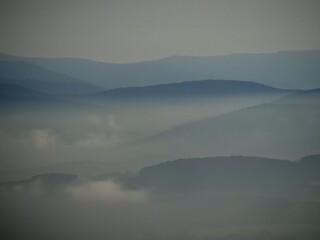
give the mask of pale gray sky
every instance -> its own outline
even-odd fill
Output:
[[[280,50],[303,50],[320,49],[320,0],[104,0],[0,0],[0,52],[28,56],[65,57],[77,57],[114,62],[130,62],[157,59],[173,55],[215,55],[246,52],[274,52]]]

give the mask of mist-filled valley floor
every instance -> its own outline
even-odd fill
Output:
[[[229,74],[239,76],[239,80],[221,80],[196,77],[192,80],[173,82],[173,77],[182,78],[189,67],[194,64],[193,75],[202,69],[206,76],[211,74],[210,65],[219,62],[221,69],[227,68],[219,58],[196,60],[175,58],[130,65],[116,65],[113,73],[111,64],[68,59],[32,59],[1,55],[0,62],[0,222],[1,239],[170,239],[204,239],[306,239],[315,240],[320,238],[320,93],[319,88],[297,89],[291,86],[278,88],[265,83],[266,79],[262,76],[255,81],[243,81],[245,77],[235,70]],[[153,79],[147,82],[148,74],[142,71],[149,68],[156,69],[159,74],[164,70],[175,73],[164,82]],[[284,86],[297,69],[284,68],[280,75]],[[110,82],[120,86],[110,89],[101,77],[108,73],[120,82]],[[88,75],[92,81],[76,77],[82,66],[88,66]],[[319,68],[310,68],[309,84],[313,84]],[[309,63],[320,56],[316,53],[302,53]],[[285,57],[290,53],[276,53],[274,58],[277,63]],[[229,56],[225,64],[238,63],[237,57]],[[255,55],[263,63],[273,56]],[[141,83],[136,75],[130,83],[130,74],[141,72]],[[250,62],[253,56],[242,56]],[[101,71],[94,75],[94,70]]]
[[[183,92],[182,96],[156,97],[141,94],[137,97],[125,95],[120,98],[106,95],[47,96],[51,101],[47,102],[41,97],[34,102],[23,100],[15,102],[4,103],[0,119],[2,128],[1,135],[2,143],[2,180],[17,172],[15,179],[21,174],[26,177],[41,173],[61,171],[68,173],[81,174],[84,178],[105,172],[136,170],[144,165],[183,157],[200,157],[222,155],[238,155],[274,157],[296,160],[305,155],[316,153],[319,145],[318,130],[319,109],[318,105],[276,104],[276,100],[293,91],[279,90],[247,82],[209,81],[196,83],[201,86],[211,83],[210,89],[222,88],[226,89],[226,93],[203,93],[207,86],[203,89],[194,87],[194,83],[182,83],[174,87],[173,91],[180,90],[180,85],[190,84],[193,96]],[[240,92],[232,93],[235,83]],[[251,85],[264,88],[250,90]],[[34,98],[29,95],[22,95],[27,98]],[[299,142],[302,137],[305,143]],[[276,146],[282,143],[282,147]]]

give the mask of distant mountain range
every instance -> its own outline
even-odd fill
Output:
[[[316,89],[315,89],[303,91],[297,91],[291,94],[289,94],[281,98],[277,101],[277,103],[288,104],[295,104],[314,105],[320,105],[320,88]]]
[[[182,156],[187,156],[192,154],[200,156],[207,155],[222,155],[231,154],[252,155],[275,156],[287,158],[295,158],[300,157],[308,153],[318,153],[320,144],[320,106],[314,104],[306,105],[302,103],[296,104],[280,104],[276,102],[267,104],[263,104],[235,111],[214,117],[178,126],[169,130],[163,132],[146,141],[147,144],[154,144],[162,147],[166,146],[171,149],[175,149],[178,153],[180,148]],[[294,93],[290,98],[294,99],[296,95]],[[193,149],[189,153],[188,149]],[[313,93],[312,91],[305,94]]]
[[[286,95],[293,92],[289,90],[279,89],[257,83],[244,81],[218,80],[203,80],[201,81],[193,81],[178,83],[156,85],[141,87],[131,87],[102,91],[96,93],[68,95],[61,94],[59,95],[46,93],[16,84],[10,83],[0,83],[0,102],[3,103],[16,103],[14,102],[27,103],[41,101],[40,102],[57,100],[58,102],[65,101],[71,101],[75,102],[79,101],[84,102],[91,102],[96,100],[109,103],[112,100],[121,101],[126,102],[136,100],[148,101],[148,99],[157,100],[164,102],[174,100],[180,100],[191,101],[197,99],[211,99],[220,100],[244,98],[250,98],[258,99],[259,97],[266,98],[266,101]]]
[[[93,85],[66,75],[61,73],[54,72],[46,69],[42,67],[31,63],[19,61],[0,61],[0,83],[4,83],[13,84],[48,93],[84,93],[95,92],[103,90],[102,88]]]
[[[48,96],[48,94],[38,91],[25,87],[18,85],[17,85],[10,83],[0,83],[0,97],[2,98],[6,96],[18,97],[23,96],[29,96],[36,97],[34,96],[43,97]]]
[[[182,99],[195,98],[210,98],[239,97],[244,96],[266,94],[283,95],[291,92],[289,90],[279,89],[254,82],[230,80],[200,80],[196,81],[188,81],[177,83],[163,84],[141,87],[131,87],[114,89],[88,95],[88,97],[103,99],[127,99],[152,98],[159,99],[178,98]]]
[[[248,81],[253,81],[280,88],[299,89],[304,89],[319,88],[320,66],[320,51],[281,51],[281,52],[266,54],[237,54],[221,56],[195,57],[191,56],[174,56],[154,61],[125,64],[118,64],[92,61],[83,59],[65,58],[57,59],[20,57],[1,54],[0,60],[5,61],[21,61],[37,65],[48,70],[66,75],[73,78],[95,85],[109,89],[121,87],[136,86],[140,86],[206,79],[219,79],[230,80],[234,79]]]
[[[1,110],[18,110],[16,109],[25,110],[30,110],[41,109],[52,110],[56,108],[64,108],[64,109],[68,108],[79,109],[79,107],[83,108],[84,107],[88,107],[88,104],[81,103],[68,99],[66,99],[61,96],[42,92],[25,87],[9,83],[0,83],[0,104]]]

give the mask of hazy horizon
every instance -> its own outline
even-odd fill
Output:
[[[150,62],[159,61],[167,59],[183,57],[189,58],[196,57],[202,58],[219,57],[223,57],[247,55],[268,55],[291,52],[297,52],[295,53],[304,52],[309,52],[311,53],[320,51],[320,46],[319,48],[303,50],[299,49],[293,50],[278,50],[267,52],[238,52],[221,54],[209,55],[186,55],[180,54],[182,55],[174,54],[152,59],[148,59],[133,61],[124,62],[120,62],[114,61],[116,62],[83,57],[78,57],[62,55],[63,56],[54,56],[52,57],[44,55],[37,55],[33,56],[29,55],[22,55],[6,52],[4,51],[0,52],[0,56],[1,55],[16,57],[20,58],[41,59],[59,60],[68,59],[73,59],[89,61],[101,63],[120,64],[118,65],[125,64],[132,64]],[[197,80],[205,80],[203,79],[194,79]]]
[[[35,57],[70,57],[117,63],[136,62],[159,59],[174,55],[203,56],[226,55],[236,53],[268,53],[280,51],[320,49],[320,32],[318,27],[320,20],[320,2],[316,0],[300,1],[296,0],[266,1],[242,0],[214,1],[203,0],[199,1],[182,0],[166,1],[146,0],[130,1],[126,0],[116,1],[112,0],[104,1],[38,1],[6,0],[0,2],[0,33],[2,37],[0,45],[0,52],[16,55]]]

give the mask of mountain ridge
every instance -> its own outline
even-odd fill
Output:
[[[274,53],[263,53],[237,54],[213,56],[173,56],[157,60],[134,63],[109,63],[73,58],[65,58],[61,59],[17,57],[3,54],[0,58],[9,60],[20,59],[39,65],[48,69],[74,77],[108,89],[129,86],[139,86],[163,83],[178,82],[197,79],[233,79],[255,81],[276,87],[293,89],[297,88],[306,89],[319,87],[318,81],[320,74],[320,50],[313,50],[311,51],[281,51]]]
[[[40,91],[50,93],[68,93],[91,92],[101,90],[101,88],[95,86],[78,79],[65,75],[65,74],[52,71],[40,66],[27,62],[22,61],[0,61],[0,83],[11,83],[25,87],[34,89]]]
[[[237,154],[244,155],[260,153],[267,157],[293,158],[301,156],[311,152],[319,153],[318,142],[320,144],[319,131],[314,129],[320,129],[318,120],[320,115],[320,107],[313,105],[264,103],[254,106],[248,107],[190,123],[183,124],[156,134],[142,142],[142,144],[153,144],[172,149],[185,149],[184,156],[189,154],[188,149],[197,155],[224,155],[228,154],[237,155]],[[301,144],[299,139],[303,139],[309,144]],[[284,140],[289,138],[293,141]]]
[[[311,161],[308,156],[302,158],[296,162],[285,160],[271,158],[248,156],[223,156],[200,158],[191,158],[172,160],[141,168],[135,180],[136,185],[145,188],[150,188],[159,191],[187,192],[192,191],[212,191],[220,193],[222,189],[226,193],[240,190],[245,192],[245,190],[258,195],[270,194],[278,196],[287,195],[298,192],[302,194],[303,188],[308,187],[308,183],[320,180],[320,155],[313,155]]]
[[[155,97],[159,98],[178,97],[208,97],[231,96],[257,94],[265,93],[266,94],[276,94],[293,92],[291,90],[281,89],[254,82],[235,80],[225,80],[208,79],[202,80],[186,81],[174,83],[166,83],[153,85],[132,87],[126,87],[113,89],[87,95],[87,97],[110,98],[134,98]]]

